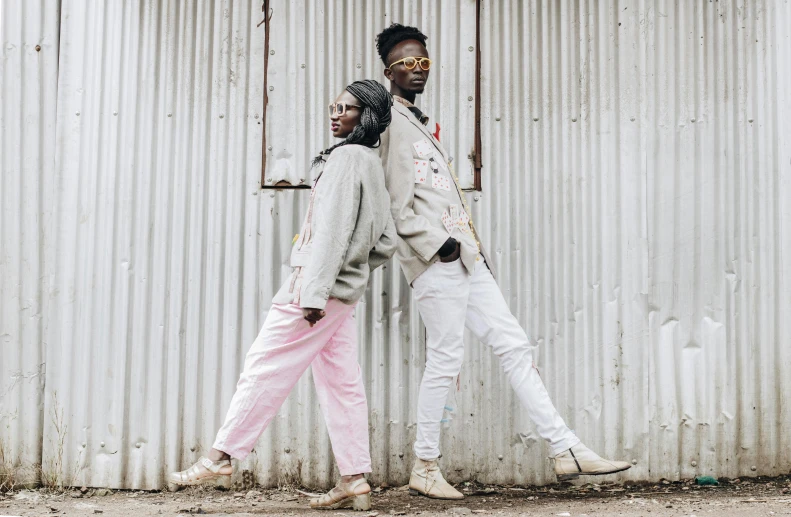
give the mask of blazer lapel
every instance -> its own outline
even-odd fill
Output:
[[[426,136],[428,140],[441,154],[446,162],[448,162],[448,156],[443,146],[436,139],[426,126],[421,123],[407,107],[396,101],[393,105],[398,111],[406,116],[410,122],[418,128]]]

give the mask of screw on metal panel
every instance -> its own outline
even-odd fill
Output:
[[[472,96],[468,96],[468,101],[472,101],[473,99],[473,97]]]
[[[114,116],[117,116],[118,114],[117,110],[116,112],[115,110],[113,113]]]
[[[106,444],[104,443],[106,442],[100,442],[100,447],[104,448]]]
[[[361,69],[362,65],[358,63],[356,66],[357,69]]]
[[[268,178],[267,181],[267,183],[272,183],[273,179],[272,181],[272,178]]]
[[[139,442],[138,441],[135,445],[136,448],[141,448],[142,444]]]
[[[76,116],[80,116],[80,112],[78,111],[74,114],[76,114]]]
[[[534,123],[535,122],[539,121],[539,119],[540,118],[536,117],[534,118],[533,119]]]
[[[270,55],[275,55],[275,50],[273,49],[271,50],[270,51]]]
[[[304,64],[301,64],[301,68],[304,69],[306,68],[306,64],[302,63]]]
[[[273,146],[269,146],[266,148],[270,151],[274,150],[273,149]],[[271,181],[271,180],[272,179],[268,180]]]
[[[172,117],[172,113],[168,113],[167,115],[168,117]]]
[[[220,119],[223,119],[224,117],[223,113],[222,115],[221,113],[219,116]]]
[[[757,467],[755,466],[751,466],[751,471],[756,471],[757,469]]]
[[[274,195],[276,194],[272,193],[270,194],[270,198],[274,198],[276,196]]]
[[[692,118],[690,119],[692,123],[695,123],[696,122],[696,118]]]
[[[474,47],[473,46],[469,46],[468,49],[468,51],[472,52],[474,49]]]
[[[285,453],[290,453],[291,451],[289,447],[287,447],[284,449]]]
[[[269,86],[269,91],[274,91],[274,86]]]
[[[86,448],[87,447],[87,443],[83,442],[82,445],[83,448]]]
[[[196,450],[196,448],[197,447],[194,446],[190,447],[190,451],[193,452],[197,451]]]
[[[635,459],[633,459],[632,462],[633,465],[637,465],[637,460]]]
[[[635,117],[631,117],[630,120],[630,121],[634,122],[635,121]]]
[[[399,453],[398,456],[399,458],[403,458],[404,457],[404,453]]]
[[[299,183],[302,184],[303,184],[305,180],[301,178],[300,177]]]
[[[501,117],[496,117],[495,119],[496,121],[500,121],[501,119]]]
[[[498,459],[502,461],[503,459],[503,455],[498,455]]]
[[[255,119],[258,119],[259,117],[258,113],[257,115],[256,113],[254,116]]]
[[[480,196],[476,194],[476,195],[473,196],[474,201],[479,201],[480,197]]]
[[[752,119],[748,119],[749,124],[750,123],[753,123],[753,119],[751,118]]]
[[[40,45],[36,45],[35,48],[35,49],[38,53],[39,51],[40,53],[41,47]]]
[[[691,464],[691,466],[695,467],[697,466],[697,462],[696,461],[692,461]]]
[[[576,122],[577,120],[577,118],[572,118],[572,122]]]

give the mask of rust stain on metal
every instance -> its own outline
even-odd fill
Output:
[[[266,14],[263,21],[265,33],[264,58],[264,81],[263,88],[264,96],[262,118],[263,131],[262,148],[261,186],[264,187],[266,170],[267,156],[266,133],[266,120],[268,101],[268,68],[269,52],[270,30],[270,22],[272,17],[272,13],[269,6],[271,0],[263,0],[262,11]],[[258,26],[262,25],[259,22]]]
[[[481,132],[480,128],[481,116],[480,82],[481,68],[481,28],[480,24],[481,20],[481,0],[476,0],[476,54],[474,92],[475,101],[474,112],[474,147],[473,151],[474,175],[474,190],[478,191],[482,191],[481,176],[482,165],[481,150]]]

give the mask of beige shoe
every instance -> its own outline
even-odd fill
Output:
[[[463,499],[464,495],[451,486],[443,477],[439,468],[436,460],[430,461],[422,460],[418,458],[415,462],[410,478],[409,487],[409,493],[412,495],[423,495],[430,498],[454,500]]]
[[[319,497],[310,500],[310,507],[316,509],[322,509],[333,510],[343,508],[352,508],[353,510],[364,511],[370,510],[371,506],[371,489],[365,478],[362,478],[346,483],[339,482],[330,492]]]
[[[170,473],[167,479],[169,491],[175,492],[180,487],[200,484],[215,480],[217,485],[229,489],[231,485],[231,478],[233,470],[230,460],[222,460],[215,462],[205,457],[202,457],[188,469],[183,471]]]
[[[602,458],[580,443],[558,455],[554,458],[555,470],[559,482],[578,478],[581,475],[603,475],[617,473],[628,469],[632,466],[628,462],[608,460]]]

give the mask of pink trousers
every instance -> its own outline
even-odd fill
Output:
[[[250,453],[259,437],[271,421],[302,374],[311,365],[320,406],[324,416],[341,476],[371,472],[368,429],[368,410],[357,353],[356,326],[353,317],[354,307],[330,298],[325,309],[326,316],[312,328],[303,318],[301,308],[295,305],[273,305],[259,334],[246,356],[244,367],[224,423],[218,433],[213,447],[237,459],[243,459]]]

